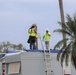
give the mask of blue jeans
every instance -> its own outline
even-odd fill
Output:
[[[49,41],[45,41],[46,49],[47,50],[49,50],[50,46],[49,48],[50,45],[49,44],[50,42]]]
[[[30,49],[32,50],[36,49],[36,47],[35,43],[30,43]]]

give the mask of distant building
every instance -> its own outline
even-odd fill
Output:
[[[42,50],[31,50],[33,51],[26,50],[28,51],[23,51],[14,53],[10,53],[6,54],[3,58],[0,59],[0,75],[46,75],[46,67],[44,58],[44,54]],[[67,72],[72,71],[69,73],[72,73],[67,75],[76,75],[76,72],[74,68],[70,63],[70,65],[69,69],[65,67],[63,68],[65,69],[62,68],[60,62],[59,63],[56,59],[57,51],[51,50],[51,54],[50,52],[52,60],[52,65],[54,73],[54,75],[64,75],[64,72]]]

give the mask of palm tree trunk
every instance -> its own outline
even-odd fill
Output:
[[[65,29],[64,24],[65,24],[64,15],[63,5],[63,1],[61,0],[59,0],[59,5],[60,11],[61,21],[62,25],[62,29]],[[63,39],[66,39],[66,34],[64,33],[62,33]],[[63,45],[64,46],[64,50],[66,46],[66,40]],[[71,75],[69,74],[63,74],[66,75]]]
[[[62,25],[62,29],[66,29],[65,28],[63,24],[65,24],[64,15],[63,5],[63,1],[61,0],[59,0],[59,5],[60,11],[61,21]],[[66,39],[66,34],[64,33],[62,33],[63,39]],[[64,43],[64,49],[66,46],[66,40]]]

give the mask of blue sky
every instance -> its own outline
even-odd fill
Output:
[[[34,22],[37,25],[38,29],[38,34],[39,32],[42,38],[43,33],[45,32],[46,28],[50,28],[49,29],[51,33],[51,40],[50,45],[52,49],[56,43],[61,39],[62,39],[62,35],[57,33],[53,33],[54,30],[58,28],[59,28],[59,26],[57,22],[60,21],[60,12],[59,7],[58,0],[0,0],[0,42],[6,41],[4,42],[8,41],[12,43],[18,44],[21,43],[28,49],[29,49],[29,44],[27,43],[28,35],[28,29]],[[71,15],[72,17],[76,10],[76,0],[63,0],[64,11],[64,15],[66,19],[66,15],[67,13]],[[39,47],[40,50],[42,48],[41,45],[40,39],[38,39]]]

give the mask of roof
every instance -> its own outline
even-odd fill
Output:
[[[3,54],[0,54],[0,58],[4,57],[6,54],[10,55],[17,54],[21,52],[26,52],[24,51],[29,52],[44,52],[44,50],[7,50],[7,52]],[[57,53],[61,50],[58,50],[50,49],[50,52],[53,53]],[[63,52],[63,51],[62,50],[62,52]]]
[[[24,50],[27,52],[44,52],[44,50]],[[50,52],[53,53],[57,53],[61,50],[58,50],[50,49]]]

